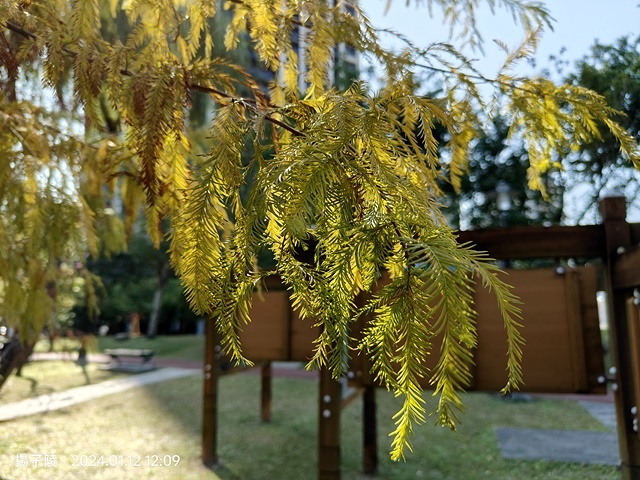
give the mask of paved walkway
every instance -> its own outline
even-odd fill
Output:
[[[503,458],[531,460],[557,461],[588,464],[619,465],[620,461],[617,434],[613,432],[550,430],[515,428],[496,428],[496,434]]]
[[[199,374],[200,370],[168,367],[170,368],[162,368],[146,373],[138,374],[123,378],[73,388],[60,392],[40,396],[0,406],[0,422],[17,418],[64,408],[75,404],[84,402],[107,395],[120,392],[140,386]]]
[[[611,403],[587,400],[583,400],[578,402],[584,408],[610,430],[614,432],[617,430],[617,422],[614,403]]]

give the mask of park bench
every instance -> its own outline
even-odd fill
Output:
[[[106,370],[132,372],[144,372],[156,369],[153,359],[156,351],[145,349],[131,349],[120,348],[116,349],[105,349],[104,354],[112,358],[110,363],[101,368]]]

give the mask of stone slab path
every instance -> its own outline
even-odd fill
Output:
[[[513,459],[557,461],[591,464],[616,465],[620,464],[619,448],[616,427],[615,408],[613,403],[605,402],[581,401],[577,402],[608,428],[609,432],[529,429],[500,427],[495,429],[498,442],[503,457]]]

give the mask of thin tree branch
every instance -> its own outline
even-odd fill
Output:
[[[31,32],[28,31],[10,21],[6,21],[5,26],[10,30],[22,36],[35,40],[37,40],[37,36]]]
[[[508,82],[497,78],[492,79],[483,75],[472,67],[466,67],[472,70],[462,73],[456,73],[450,69],[436,67],[414,61],[408,62],[408,64],[419,68],[437,73],[441,73],[445,75],[463,75],[468,78],[481,82],[494,85],[499,85],[503,87],[514,89],[537,95],[539,92],[520,86],[513,82]],[[412,41],[402,34],[392,29],[386,28],[382,28],[375,31],[391,35],[403,42],[410,48],[418,52],[420,56],[424,57],[426,50],[417,48]]]
[[[9,129],[12,134],[14,135],[27,151],[30,155],[36,158],[38,157],[27,143],[23,136],[16,130],[13,126],[9,125]]]
[[[188,88],[198,91],[215,95],[221,98],[228,99],[234,103],[241,104],[244,108],[248,108],[256,112],[258,109],[258,105],[256,100],[242,97],[235,97],[223,91],[211,87],[189,83]],[[264,116],[269,122],[281,127],[296,136],[304,136],[304,133],[289,125],[269,115]]]

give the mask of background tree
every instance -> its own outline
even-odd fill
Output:
[[[457,226],[460,204],[464,205],[464,223],[472,228],[549,222],[558,224],[562,221],[577,222],[597,217],[597,202],[605,193],[623,193],[630,200],[631,208],[637,208],[636,201],[640,187],[638,173],[621,154],[615,136],[605,129],[600,130],[602,135],[580,145],[576,151],[567,151],[561,154],[565,159],[563,172],[551,171],[547,176],[547,190],[551,198],[546,200],[527,187],[527,155],[524,147],[518,139],[508,139],[509,129],[503,118],[497,117],[492,121],[491,128],[482,133],[471,151],[467,176],[463,181],[459,195],[446,187],[451,205],[451,219]],[[610,45],[596,43],[589,54],[577,61],[573,68],[559,55],[551,58],[558,73],[564,76],[566,82],[588,88],[602,95],[610,105],[621,113],[615,119],[637,140],[640,133],[640,83],[637,78],[640,67],[640,38],[623,37]],[[495,188],[498,181],[503,181],[509,188],[513,204],[506,216],[497,210]],[[570,212],[564,212],[564,195],[574,188],[580,188],[580,200],[572,201]]]
[[[630,136],[638,140],[640,136],[640,38],[622,37],[610,46],[597,43],[591,47],[591,52],[576,63],[574,72],[567,75],[565,81],[573,85],[583,86],[601,94],[611,106],[620,112],[615,118]],[[630,208],[638,208],[637,198],[640,192],[640,178],[637,171],[630,166],[619,149],[614,136],[605,129],[600,136],[580,145],[577,152],[568,155],[567,176],[571,177],[572,183],[581,185],[589,199],[578,212],[579,219],[595,215],[597,201],[606,192],[624,193],[630,201]]]
[[[491,6],[508,8],[528,32],[524,44],[512,51],[505,47],[506,65],[493,80],[482,77],[468,60],[449,44],[438,43],[396,54],[381,48],[378,33],[358,6],[347,2],[259,0],[229,1],[230,18],[223,42],[232,51],[247,37],[261,61],[274,73],[268,97],[249,73],[227,57],[212,56],[215,39],[208,20],[222,13],[214,0],[142,0],[110,5],[111,16],[125,15],[133,30],[121,41],[108,39],[102,29],[100,1],[44,1],[0,4],[4,36],[22,36],[21,46],[0,57],[5,79],[18,78],[28,65],[41,64],[43,81],[61,93],[63,74],[83,112],[84,138],[76,150],[61,152],[57,181],[46,182],[50,157],[42,154],[52,136],[39,135],[41,146],[34,156],[21,138],[39,133],[22,115],[33,104],[15,105],[20,99],[5,95],[0,111],[14,111],[26,133],[2,131],[3,160],[18,166],[3,171],[17,187],[12,191],[2,187],[4,221],[24,219],[25,230],[10,233],[9,242],[38,243],[40,251],[25,251],[24,264],[15,274],[29,279],[11,301],[23,305],[31,297],[44,318],[52,309],[34,261],[71,256],[50,254],[46,231],[28,231],[31,218],[15,197],[30,205],[49,206],[71,223],[67,231],[94,241],[93,252],[98,253],[93,220],[108,220],[105,196],[121,194],[127,214],[126,228],[143,200],[150,237],[158,247],[165,238],[170,242],[171,259],[195,312],[214,320],[224,348],[232,359],[245,362],[237,332],[247,320],[253,291],[266,275],[277,274],[283,279],[302,318],[323,326],[310,366],[329,367],[337,378],[345,372],[351,321],[362,313],[373,313],[358,349],[372,358],[375,377],[404,398],[393,434],[392,458],[402,458],[414,426],[423,422],[426,409],[418,380],[428,374],[435,391],[434,412],[439,423],[453,428],[461,400],[458,392],[470,379],[469,361],[476,340],[471,293],[476,275],[495,292],[507,333],[508,390],[520,384],[521,338],[517,328],[518,312],[508,286],[498,279],[496,266],[470,247],[459,245],[441,210],[439,182],[443,177],[459,190],[471,145],[485,124],[485,113],[507,117],[511,136],[522,138],[527,152],[529,186],[546,194],[544,176],[560,153],[598,136],[599,121],[614,133],[626,158],[639,164],[637,143],[611,117],[616,114],[599,95],[574,85],[558,86],[543,78],[516,78],[508,68],[535,48],[540,27],[549,24],[549,13],[541,5],[523,0],[487,1]],[[358,82],[342,93],[330,88],[331,54],[341,42],[377,60],[385,71],[385,85],[375,94]],[[207,156],[194,158],[186,129],[191,92],[205,92],[219,102],[210,126],[212,139]],[[480,44],[474,16],[476,1],[434,0],[429,6],[442,9],[446,23],[462,26],[462,43]],[[443,93],[438,99],[415,95],[408,80],[418,63],[445,76]],[[294,29],[306,28],[305,91],[299,92],[300,65],[291,41]],[[101,97],[122,121],[123,135],[104,139]],[[444,335],[437,366],[428,373],[420,360],[429,353],[434,332]],[[474,82],[490,80],[505,100],[502,104],[485,99]],[[59,195],[45,196],[51,185],[77,187],[68,193],[68,210],[57,210]],[[383,270],[389,273],[389,282],[374,292],[361,310],[355,308],[357,295],[373,291]],[[7,316],[37,332],[39,325],[18,309]],[[256,260],[267,251],[276,260],[273,270],[259,270]],[[298,255],[313,240],[315,247],[313,262],[303,262]],[[442,150],[432,132],[437,124],[448,132]],[[12,280],[0,269],[4,306]],[[246,166],[242,154],[247,141],[253,145],[251,164]],[[240,194],[250,174],[255,179],[245,198]],[[56,124],[58,131],[77,129],[76,123]],[[71,239],[63,237],[61,245],[70,249]],[[80,189],[90,179],[93,190]],[[32,174],[33,164],[42,170],[40,175]]]
[[[122,252],[113,257],[109,256],[90,260],[87,265],[92,273],[98,275],[102,287],[97,296],[99,312],[81,301],[77,310],[78,316],[74,324],[85,331],[95,331],[98,323],[107,324],[114,332],[126,328],[126,319],[134,312],[141,314],[147,337],[156,336],[159,326],[164,333],[191,331],[195,320],[175,283],[175,275],[171,268],[167,252],[168,244],[165,240],[155,249],[144,227],[134,227],[133,223],[137,217],[136,212],[123,212],[116,208],[114,213],[123,215],[127,223],[127,234],[130,241],[128,252]],[[186,134],[191,142],[195,155],[207,152],[208,123],[211,119],[213,104],[208,94],[192,90],[190,94],[190,105]],[[104,1],[100,5],[101,36],[110,43],[123,42],[132,34],[134,27],[122,7],[124,0],[118,0],[114,6]],[[224,48],[224,31],[230,19],[229,13],[208,18],[206,22],[212,38],[212,47],[208,55],[214,58],[223,56],[245,68],[250,67],[251,52],[245,39],[240,39],[243,47],[227,53]],[[120,114],[109,103],[104,92],[99,94],[99,110],[100,128],[114,135],[120,134],[122,130]],[[204,55],[205,46],[201,45],[199,54]],[[166,296],[167,283],[170,296]],[[179,313],[183,318],[176,318]]]
[[[100,325],[107,325],[110,333],[127,332],[127,319],[133,312],[141,315],[141,329],[148,336],[161,334],[196,332],[196,318],[190,310],[179,285],[179,281],[172,272],[169,265],[169,256],[166,250],[167,245],[163,244],[159,250],[154,248],[146,232],[140,231],[134,233],[126,252],[122,252],[110,257],[88,258],[87,269],[101,280],[96,288],[96,295],[98,299],[99,311],[92,314],[83,301],[78,302],[75,310],[74,327],[85,332],[96,332]]]
[[[529,164],[527,152],[521,141],[509,138],[509,127],[504,117],[498,116],[493,118],[488,129],[482,132],[470,149],[468,166],[458,192],[444,182],[443,189],[447,195],[447,215],[452,225],[466,229],[489,228],[524,225],[560,224],[563,219],[563,205],[564,185],[559,171],[546,171],[541,177],[546,193],[544,197],[539,190],[532,190],[528,184],[528,174]]]
[[[0,101],[2,105],[0,117],[0,178],[0,234],[4,248],[0,258],[1,279],[0,286],[0,319],[17,333],[12,349],[3,352],[0,368],[0,387],[14,369],[19,369],[29,356],[44,326],[53,327],[57,322],[56,314],[67,310],[66,295],[59,295],[75,266],[74,260],[83,257],[87,251],[108,253],[123,247],[122,223],[104,213],[113,191],[105,190],[99,164],[109,155],[114,161],[120,155],[104,142],[88,142],[69,127],[82,121],[78,113],[68,108],[70,92],[57,83],[57,105],[53,105],[50,97],[43,95],[38,75],[42,64],[28,37],[3,30],[0,34],[0,56],[4,68],[0,70]],[[57,68],[62,73],[68,66],[64,60]],[[87,272],[79,272],[80,276],[87,277]],[[89,294],[89,307],[94,306]]]

